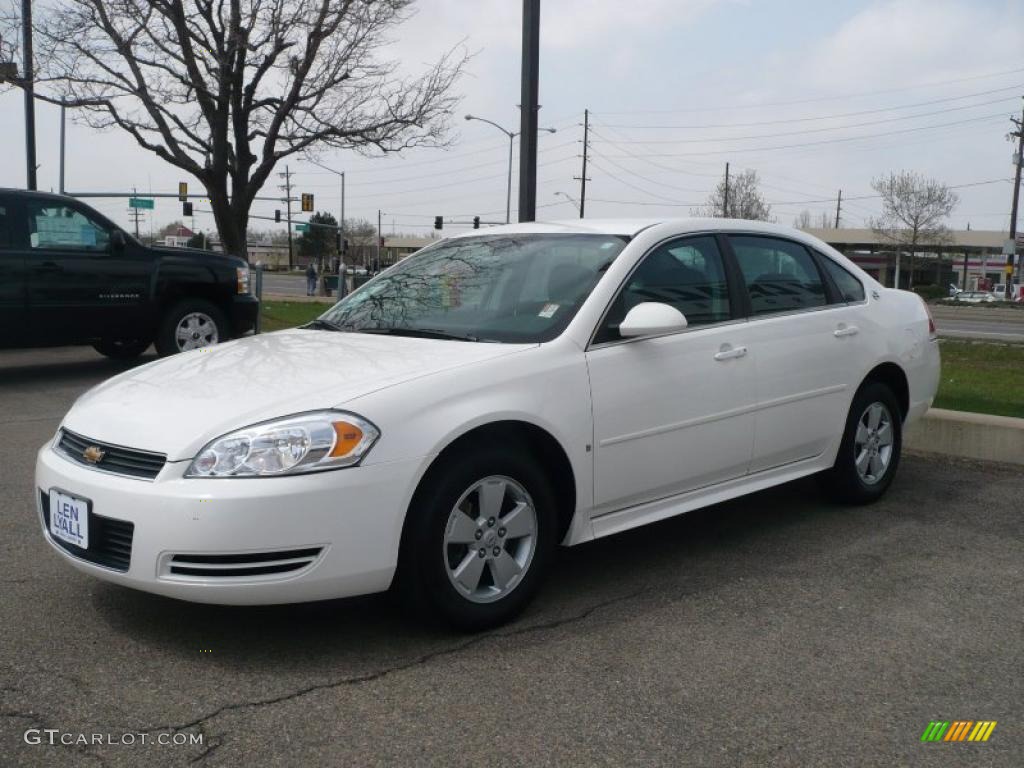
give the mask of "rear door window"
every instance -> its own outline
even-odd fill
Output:
[[[822,277],[811,255],[802,245],[784,239],[760,236],[730,235],[730,240],[750,298],[752,315],[758,315],[806,310],[827,305],[827,298]]]

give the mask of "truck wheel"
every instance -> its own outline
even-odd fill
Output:
[[[144,352],[151,344],[151,339],[119,339],[105,338],[93,343],[93,348],[101,354],[109,358],[119,360],[128,360],[136,358]]]
[[[156,340],[157,351],[162,356],[213,345],[229,337],[227,321],[222,311],[212,303],[203,299],[184,299],[172,306],[162,317]]]

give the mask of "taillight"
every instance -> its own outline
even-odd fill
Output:
[[[937,331],[933,316],[930,307],[922,297],[922,301],[928,318],[928,327],[930,340],[937,338]]]

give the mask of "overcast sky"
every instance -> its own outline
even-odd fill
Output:
[[[578,199],[583,110],[590,108],[592,124],[586,212],[588,217],[681,217],[703,202],[728,160],[733,170],[757,169],[778,222],[790,225],[801,210],[835,212],[836,190],[844,190],[843,225],[860,226],[880,209],[870,187],[871,178],[898,169],[915,170],[958,187],[961,203],[950,223],[956,228],[1007,229],[1011,190],[1010,114],[1020,114],[1024,89],[1024,58],[1019,54],[1024,5],[1020,0],[673,0],[542,0],[540,91],[540,124],[558,131],[540,136],[538,219],[572,218],[576,210],[558,191]],[[423,0],[416,16],[401,28],[390,55],[411,72],[460,42],[475,54],[459,87],[464,100],[453,117],[454,143],[448,150],[417,150],[381,159],[326,151],[320,161],[347,172],[346,216],[373,219],[383,209],[385,231],[427,232],[436,214],[467,223],[475,214],[490,222],[504,220],[508,143],[494,127],[461,119],[468,112],[518,129],[520,0]],[[178,180],[194,182],[115,131],[99,134],[69,122],[66,185],[70,191],[175,191]],[[24,186],[23,117],[21,92],[0,94],[0,186]],[[37,109],[39,188],[58,188],[59,111],[44,104]],[[317,207],[338,214],[338,178],[294,158],[295,192],[314,192]],[[160,202],[142,228],[158,227],[180,216],[180,203]],[[125,200],[94,200],[93,205],[126,226]],[[271,216],[277,203],[256,202],[252,213]],[[198,213],[195,226],[210,230],[213,216]],[[252,222],[255,228],[274,228],[271,222]],[[517,180],[513,180],[513,221]]]

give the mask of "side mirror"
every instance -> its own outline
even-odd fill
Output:
[[[126,241],[123,231],[116,229],[111,232],[110,239],[110,245],[112,253],[120,253],[126,246]]]
[[[624,338],[630,338],[669,333],[684,330],[687,326],[687,321],[684,315],[676,309],[668,304],[657,302],[643,302],[631,308],[619,327],[619,333]]]

